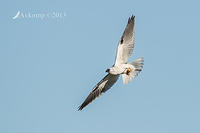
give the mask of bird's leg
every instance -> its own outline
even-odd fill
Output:
[[[133,70],[131,68],[127,68],[126,74],[129,76],[131,71]]]

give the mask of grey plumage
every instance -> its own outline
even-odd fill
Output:
[[[81,110],[91,102],[101,95],[101,94],[105,92],[112,87],[112,86],[117,80],[119,76],[120,75],[115,75],[107,74],[93,89],[85,100],[81,105],[78,110]]]

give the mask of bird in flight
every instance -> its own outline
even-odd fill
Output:
[[[106,70],[107,74],[93,89],[83,103],[80,105],[78,110],[81,110],[94,100],[113,86],[118,79],[121,74],[122,76],[123,84],[127,84],[128,83],[137,76],[140,71],[142,70],[143,64],[143,58],[141,58],[141,57],[131,62],[127,63],[130,56],[131,56],[134,46],[134,30],[135,20],[135,16],[131,16],[128,20],[125,30],[118,44],[118,45],[115,62],[114,65]]]

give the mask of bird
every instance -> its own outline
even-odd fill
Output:
[[[118,43],[117,51],[116,54],[115,61],[114,65],[106,70],[107,75],[96,85],[95,85],[90,93],[83,103],[79,106],[78,110],[80,111],[102,94],[106,92],[108,90],[115,84],[121,74],[122,76],[123,85],[128,83],[136,77],[142,69],[144,60],[143,57],[140,57],[133,61],[128,63],[128,59],[129,59],[133,51],[134,45],[134,34],[135,20],[135,16],[131,15],[133,16],[129,17],[128,22],[122,36]]]

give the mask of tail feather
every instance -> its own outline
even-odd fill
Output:
[[[143,57],[142,59],[141,57],[137,59],[129,63],[127,63],[133,65],[133,69],[134,68],[129,74],[122,74],[122,76],[123,84],[127,84],[128,83],[136,77],[142,69],[143,67],[143,61],[144,63]]]

